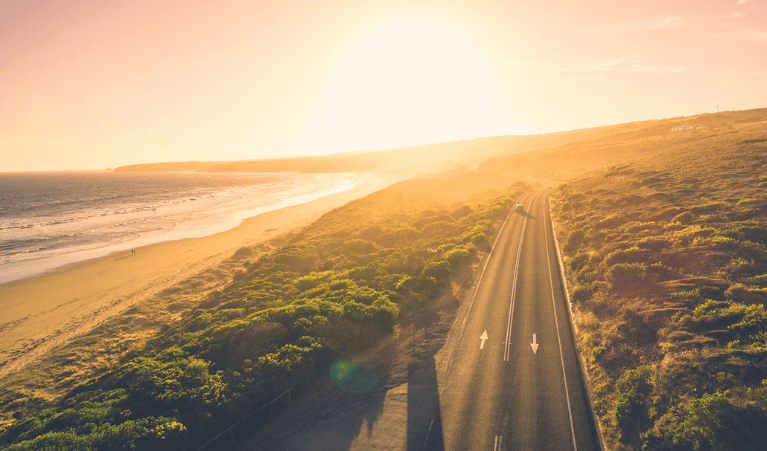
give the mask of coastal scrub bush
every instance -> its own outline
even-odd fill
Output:
[[[755,183],[758,174],[764,174],[767,165],[762,124],[745,134],[739,131],[730,137],[709,135],[699,140],[670,145],[652,158],[568,181],[568,188],[552,192],[552,210],[562,230],[587,230],[583,245],[568,248],[569,266],[580,286],[572,290],[579,342],[584,348],[585,364],[594,397],[594,409],[604,430],[605,448],[625,451],[740,450],[767,449],[767,384],[764,380],[767,351],[767,230],[766,175]],[[652,377],[634,377],[641,384],[627,385],[628,376],[641,366],[653,369]],[[587,283],[593,287],[607,281],[610,290],[599,288],[587,299]],[[594,329],[586,324],[598,322],[601,338],[596,340]],[[634,196],[642,197],[638,208],[627,201]],[[571,203],[570,193],[580,193]],[[595,255],[587,260],[585,252]]]
[[[451,266],[449,262],[443,260],[441,261],[431,262],[426,265],[422,271],[421,276],[429,278],[433,278],[438,284],[443,285],[449,283],[450,279],[450,272]]]
[[[724,202],[719,201],[715,202],[712,202],[701,204],[691,208],[690,212],[694,214],[706,214],[715,213],[723,210],[727,208],[728,204]]]
[[[735,283],[728,288],[725,292],[725,295],[727,299],[742,303],[767,303],[767,288],[760,288],[750,287],[740,283]]]
[[[749,450],[761,449],[767,440],[767,412],[752,405],[745,408],[734,405],[721,393],[711,393],[690,400],[685,407],[685,413],[683,421],[675,428],[673,436],[673,449],[718,450]]]
[[[563,252],[570,254],[576,251],[583,243],[586,235],[583,230],[577,230],[570,233],[566,242],[563,247]]]
[[[650,424],[649,411],[649,398],[653,391],[652,379],[654,372],[649,366],[643,366],[628,371],[616,383],[616,392],[618,396],[614,413],[616,423],[621,433],[621,440],[627,442],[638,442],[640,433],[644,431]]]
[[[605,276],[606,280],[609,282],[613,289],[621,290],[624,289],[629,289],[637,286],[645,280],[646,272],[646,265],[639,263],[620,263],[614,265],[607,269]]]
[[[713,328],[726,329],[736,335],[744,338],[767,329],[767,313],[762,305],[745,305],[736,303],[730,304],[709,300],[694,308],[692,318],[699,329],[709,329]]]
[[[585,284],[575,288],[572,293],[571,298],[573,302],[582,303],[587,301],[592,297],[593,292],[591,284]]]
[[[677,222],[683,224],[689,224],[692,222],[694,218],[691,212],[687,211],[686,211],[674,216],[671,220],[671,222]]]
[[[583,252],[579,252],[570,259],[569,265],[571,270],[575,272],[580,271],[588,262],[591,256],[589,253]]]
[[[469,206],[468,205],[464,205],[464,206],[458,208],[453,211],[450,215],[453,219],[458,220],[464,217],[473,213],[473,209]]]
[[[650,252],[647,250],[635,246],[628,249],[622,250],[617,250],[608,254],[605,260],[605,265],[612,266],[619,263],[638,263],[647,262]]]
[[[612,214],[598,221],[595,225],[595,229],[612,229],[617,227],[625,223],[625,221],[623,217],[617,214]]]
[[[443,258],[449,262],[451,270],[455,272],[463,266],[465,262],[469,259],[471,255],[470,251],[463,247],[456,247],[444,253]]]
[[[206,300],[176,324],[169,325],[131,359],[76,387],[61,403],[16,422],[0,434],[0,447],[17,450],[38,449],[131,449],[154,450],[193,449],[291,387],[295,396],[308,391],[325,373],[332,359],[342,354],[364,351],[392,332],[400,313],[412,308],[424,308],[446,290],[455,275],[477,251],[472,243],[486,243],[494,225],[510,207],[510,201],[523,191],[515,187],[496,201],[463,206],[447,216],[447,210],[424,208],[435,201],[414,195],[416,207],[397,199],[389,213],[381,212],[381,192],[371,196],[377,201],[355,202],[331,212],[293,237],[289,243],[258,259],[227,289]]]
[[[638,241],[636,245],[638,247],[641,249],[645,249],[654,252],[660,252],[670,247],[672,243],[668,240],[657,237],[647,237]]]
[[[763,271],[762,265],[758,265],[756,261],[752,259],[750,260],[740,257],[736,257],[732,259],[723,267],[718,271],[719,275],[728,280],[737,281],[744,281],[759,274]]]

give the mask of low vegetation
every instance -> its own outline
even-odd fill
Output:
[[[709,130],[691,135],[688,143],[670,150],[659,149],[651,160],[641,160],[608,168],[595,175],[570,181],[556,188],[552,196],[553,213],[559,226],[578,330],[578,341],[590,378],[595,407],[608,448],[622,450],[699,450],[762,449],[767,441],[767,215],[767,196],[764,189],[767,170],[767,123],[763,114],[761,119],[728,125],[726,132]]]
[[[399,317],[425,309],[477,260],[478,253],[483,252],[496,225],[526,186],[510,186],[508,177],[496,177],[465,171],[455,171],[446,175],[403,182],[330,212],[275,251],[251,262],[226,290],[212,294],[181,321],[169,325],[142,349],[125,354],[122,363],[80,384],[53,406],[19,415],[16,422],[0,434],[0,445],[9,450],[46,449],[91,450],[139,449],[144,450],[192,449],[289,388],[297,395],[305,393],[324,376],[334,360],[369,348],[394,331]]]

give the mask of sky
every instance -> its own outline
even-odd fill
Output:
[[[382,149],[499,135],[541,133],[643,120],[767,107],[767,0],[647,0],[626,2],[594,0],[323,0],[219,0],[215,2],[191,0],[1,0],[0,5],[0,172],[21,171],[100,169],[138,163],[199,160],[216,161],[315,155],[355,150]]]

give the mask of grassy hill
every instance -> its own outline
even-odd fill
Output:
[[[177,162],[141,164],[118,167],[114,171],[191,171],[214,172],[380,172],[405,178],[428,173],[433,174],[464,166],[480,167],[483,171],[561,180],[601,168],[643,158],[673,148],[683,148],[698,140],[735,133],[740,126],[758,123],[767,115],[767,109],[756,109],[631,123],[536,135],[500,136],[387,150],[350,152],[319,156],[221,162]]]
[[[141,164],[118,167],[114,170],[119,172],[138,171],[188,171],[211,172],[294,172],[311,173],[334,172],[374,172],[390,174],[402,177],[410,177],[420,174],[437,173],[467,165],[475,165],[492,155],[525,150],[524,144],[529,141],[529,137],[511,136],[503,136],[445,143],[433,144],[389,150],[348,152],[321,156],[314,156],[221,162],[175,162]]]
[[[560,185],[552,195],[553,211],[561,232],[577,322],[579,344],[590,374],[596,409],[610,449],[760,449],[767,439],[767,194],[767,110],[706,115],[682,121],[665,121],[642,128],[626,127],[624,141],[585,142],[565,153],[586,165],[625,159],[620,163]],[[538,162],[552,162],[557,150],[551,149],[534,155]],[[670,124],[701,126],[689,130],[669,131]]]
[[[736,112],[726,112],[668,119],[637,122],[530,137],[522,152],[510,153],[489,159],[482,164],[481,169],[491,171],[499,171],[528,174],[538,177],[562,180],[606,167],[649,157],[658,153],[666,153],[672,157],[676,149],[683,151],[699,142],[738,134],[747,130],[758,129],[767,116],[767,108]]]

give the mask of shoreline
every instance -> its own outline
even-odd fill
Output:
[[[0,381],[4,380],[44,355],[52,349],[90,330],[134,305],[150,298],[193,275],[217,266],[240,248],[259,244],[311,223],[326,212],[388,186],[397,180],[365,175],[354,188],[328,195],[303,203],[287,206],[244,219],[234,228],[208,236],[160,242],[136,248],[135,256],[130,249],[96,258],[73,263],[39,275],[0,284],[0,310],[4,312],[0,329]]]
[[[348,174],[348,179],[341,183],[330,185],[324,189],[315,187],[297,186],[275,194],[268,194],[261,200],[264,204],[254,206],[244,202],[239,209],[222,214],[212,215],[214,221],[207,217],[192,219],[178,223],[176,227],[164,231],[160,230],[122,242],[106,243],[102,245],[90,244],[68,249],[64,249],[44,255],[4,262],[0,262],[0,285],[58,271],[71,265],[155,244],[191,238],[202,238],[231,230],[243,223],[246,219],[276,210],[309,202],[352,189],[365,181],[365,176],[361,174]]]

